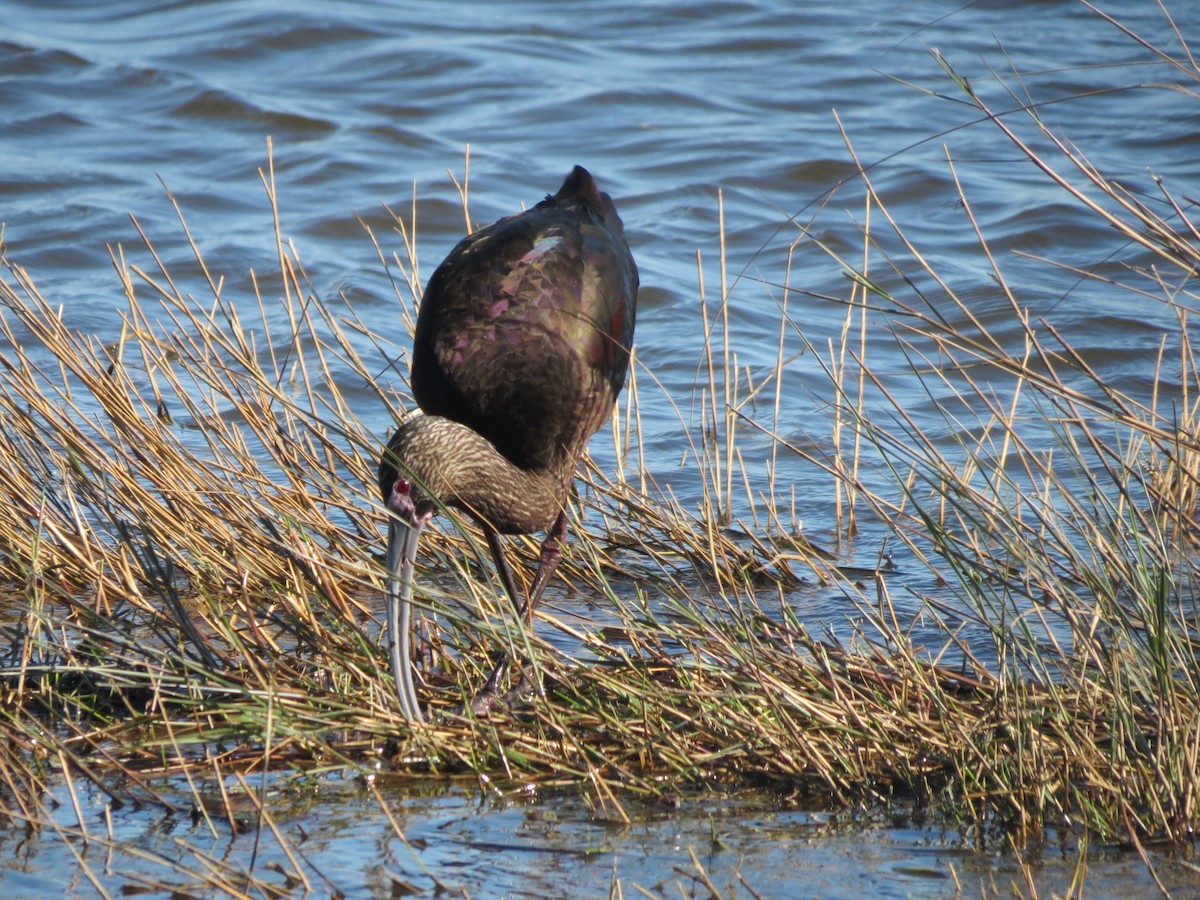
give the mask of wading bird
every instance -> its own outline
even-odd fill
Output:
[[[523,611],[499,535],[546,531],[535,578],[523,610],[527,623],[559,561],[567,534],[566,502],[577,464],[589,439],[611,413],[625,380],[634,329],[638,274],[613,203],[583,167],[575,167],[558,192],[527,211],[500,220],[462,239],[429,279],[417,316],[410,383],[422,415],[404,422],[392,436],[379,468],[379,489],[390,516],[387,549],[388,638],[392,669],[403,715],[411,722],[423,722],[415,691],[410,642],[413,571],[420,532],[440,506],[459,508],[479,522],[505,588],[519,616]]]

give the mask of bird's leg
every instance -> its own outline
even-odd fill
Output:
[[[534,611],[541,598],[549,579],[557,568],[563,556],[563,547],[566,541],[568,532],[566,514],[565,510],[560,512],[555,522],[542,543],[538,570],[524,611],[527,624],[531,624]]]
[[[500,535],[491,527],[485,523],[481,524],[501,581],[516,613],[521,616],[523,605],[519,598],[513,573],[507,561]],[[495,664],[484,685],[470,702],[470,708],[477,715],[484,715],[499,696],[500,684],[508,668],[509,658],[507,652],[501,651]]]
[[[548,581],[560,562],[563,554],[563,545],[567,537],[567,523],[565,510],[559,515],[543,543],[541,548],[538,570],[529,596],[525,605],[518,602],[513,573],[507,562],[499,534],[485,525],[484,531],[502,582],[518,614],[531,627],[533,611],[540,600]],[[511,658],[503,651],[483,687],[470,703],[472,711],[478,715],[486,714],[499,695],[500,685]]]
[[[500,579],[509,597],[515,611],[520,615],[523,607],[518,595],[512,570],[507,561],[499,534],[489,525],[484,524],[483,529],[487,542],[492,554]]]

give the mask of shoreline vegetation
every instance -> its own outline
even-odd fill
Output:
[[[781,802],[934,817],[979,844],[1023,855],[1052,840],[1079,850],[1076,891],[1083,889],[1089,843],[1135,848],[1156,879],[1153,851],[1190,852],[1200,820],[1200,647],[1195,590],[1200,547],[1200,385],[1188,328],[1200,263],[1200,236],[1181,188],[1148,178],[1155,197],[1108,178],[1012,94],[1013,109],[996,110],[939,54],[959,98],[1090,217],[1143,252],[1118,275],[1077,272],[1083,282],[1176,312],[1158,358],[1162,384],[1183,386],[1142,399],[1102,380],[1064,334],[1029,312],[972,214],[969,187],[960,186],[961,213],[1024,335],[1018,348],[996,337],[906,235],[860,164],[866,200],[860,261],[831,256],[849,277],[842,342],[787,359],[783,341],[801,338],[795,270],[761,287],[781,308],[778,370],[750,387],[733,364],[724,241],[716,297],[701,297],[707,354],[700,378],[705,420],[689,440],[705,503],[688,509],[646,471],[639,444],[639,395],[653,388],[653,361],[638,359],[610,430],[617,465],[582,469],[562,578],[598,608],[593,624],[547,609],[537,617],[579,649],[571,655],[517,626],[486,567],[479,537],[462,521],[431,531],[422,558],[421,669],[433,724],[410,732],[397,711],[379,635],[383,512],[371,487],[384,433],[370,433],[355,412],[387,406],[398,421],[413,404],[402,382],[419,281],[414,213],[394,216],[402,255],[371,233],[403,314],[377,334],[344,299],[320,300],[280,225],[273,169],[261,173],[276,225],[279,271],[254,278],[259,316],[248,322],[179,219],[196,257],[185,276],[164,265],[148,235],[136,256],[110,248],[127,303],[122,339],[109,346],[74,330],[13,258],[0,276],[0,577],[5,585],[0,700],[0,826],[56,831],[72,845],[113,840],[90,816],[64,828],[50,813],[49,787],[87,782],[112,803],[166,804],[155,783],[182,775],[196,794],[192,813],[213,829],[275,828],[262,798],[268,785],[360,771],[386,812],[384,788],[438,777],[581,791],[604,817],[627,820],[630,803],[740,787],[778,792]],[[888,565],[849,570],[795,532],[787,484],[752,493],[739,437],[752,432],[770,438],[769,462],[796,453],[827,475],[837,494],[837,531],[849,540],[868,516],[936,587],[920,597],[921,643],[896,608]],[[888,321],[917,381],[955,400],[936,436],[907,416],[865,354],[868,329]],[[783,372],[788,365],[821,366],[833,394],[825,453],[793,445],[780,431]],[[543,692],[485,720],[451,716],[503,647],[523,661]],[[236,894],[278,895],[311,879],[300,862],[282,878],[206,859],[198,849],[162,876]],[[853,641],[811,633],[785,599],[800,580],[837,586],[860,620]],[[1193,87],[1200,74],[1189,53],[1148,47]],[[356,373],[371,396],[347,397],[330,367]],[[992,639],[986,656],[960,638],[965,623]],[[751,393],[767,414],[757,420],[744,410]],[[935,303],[916,284],[937,285]],[[816,239],[797,225],[796,244]]]

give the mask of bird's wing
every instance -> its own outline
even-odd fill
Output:
[[[482,434],[518,466],[541,469],[578,450],[605,419],[624,382],[633,332],[638,273],[623,236],[587,205],[550,198],[527,212],[498,221],[461,241],[431,277],[419,313],[414,349],[412,387],[424,412],[457,420]]]

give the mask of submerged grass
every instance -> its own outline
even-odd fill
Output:
[[[1150,255],[1115,277],[1078,273],[1138,301],[1176,309],[1178,332],[1165,336],[1155,384],[1179,386],[1140,399],[1101,379],[1050,321],[1035,319],[1002,272],[961,188],[964,216],[1023,335],[1015,348],[992,332],[913,245],[862,167],[867,203],[861,264],[840,261],[854,284],[840,341],[802,359],[824,361],[832,393],[829,453],[792,445],[778,429],[789,333],[802,336],[784,274],[777,369],[755,385],[728,342],[730,290],[722,245],[719,306],[704,310],[703,424],[689,444],[705,493],[695,512],[654,481],[640,454],[640,397],[654,373],[639,360],[612,427],[617,474],[585,467],[563,579],[607,607],[593,622],[545,611],[540,625],[568,636],[586,662],[512,626],[480,561],[480,537],[461,521],[432,532],[425,556],[421,662],[433,711],[450,712],[478,686],[501,646],[527,660],[544,693],[485,720],[444,717],[411,732],[396,711],[378,638],[382,512],[371,485],[383,435],[368,432],[356,411],[385,404],[399,420],[413,406],[405,384],[407,334],[377,332],[345,301],[318,298],[276,220],[279,272],[253,278],[257,315],[252,324],[190,240],[203,292],[182,285],[144,235],[147,267],[111,251],[128,304],[120,341],[107,345],[72,328],[12,259],[0,288],[0,573],[8,589],[0,686],[0,819],[106,847],[115,840],[81,812],[69,829],[51,807],[50,784],[85,782],[114,802],[176,803],[159,790],[165,776],[185,779],[195,797],[191,812],[213,829],[256,827],[290,850],[260,799],[271,779],[349,770],[406,782],[437,776],[581,789],[608,816],[623,818],[630,796],[669,797],[684,789],[753,785],[834,807],[880,804],[932,811],[985,840],[1022,847],[1055,831],[1142,847],[1188,845],[1200,820],[1200,704],[1195,593],[1200,487],[1200,407],[1188,320],[1200,264],[1200,238],[1183,200],[1162,183],[1155,203],[1106,178],[1026,107],[1029,138],[944,63],[969,102],[1070,197]],[[850,540],[868,514],[930,572],[920,598],[921,642],[893,601],[887,565],[845,571],[796,532],[781,484],[755,499],[737,437],[748,427],[771,435],[770,477],[781,454],[801,454],[831,477],[840,534]],[[937,400],[946,428],[921,428],[866,358],[870,317],[887,316],[915,381]],[[196,851],[188,862],[164,862],[173,884],[270,895],[313,883],[300,859],[278,884]],[[810,632],[787,599],[801,577],[839,588],[858,615],[852,638]],[[395,216],[406,255],[381,259],[395,286],[400,321],[410,323],[419,288],[414,216]],[[749,399],[772,397],[768,422],[753,421]],[[262,173],[272,211],[277,210],[273,171]],[[1185,74],[1198,78],[1189,55],[1175,55]]]

